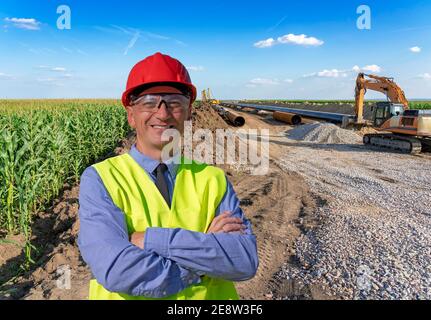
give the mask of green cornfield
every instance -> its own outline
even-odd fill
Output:
[[[34,214],[46,208],[54,198],[58,196],[65,183],[76,183],[84,169],[95,162],[99,158],[113,149],[120,139],[124,138],[129,131],[125,110],[117,100],[0,100],[0,235],[21,233],[25,235],[26,240],[25,251],[27,263],[31,263],[31,225]]]
[[[431,109],[431,102],[429,101],[415,101],[413,102],[409,102],[409,105],[410,109]]]

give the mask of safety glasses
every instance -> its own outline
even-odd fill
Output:
[[[132,105],[140,111],[145,112],[155,113],[159,108],[163,102],[164,102],[168,110],[173,113],[179,113],[184,111],[189,105],[190,101],[190,97],[180,94],[165,94],[161,95],[157,94],[146,94],[134,101]]]

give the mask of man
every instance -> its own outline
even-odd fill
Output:
[[[248,280],[255,275],[258,263],[255,237],[252,233],[250,222],[245,218],[234,190],[221,169],[208,165],[185,161],[183,157],[176,155],[162,163],[162,151],[168,142],[162,139],[163,132],[168,129],[177,129],[182,135],[185,121],[191,118],[192,103],[196,98],[196,89],[193,85],[186,69],[179,61],[157,52],[132,67],[122,101],[126,109],[130,126],[136,130],[137,138],[129,153],[110,158],[87,168],[81,178],[79,201],[80,229],[78,243],[82,256],[90,267],[94,278],[90,283],[89,299],[239,299],[232,281]]]

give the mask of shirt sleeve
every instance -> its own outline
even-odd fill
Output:
[[[123,212],[114,204],[95,169],[89,166],[84,172],[81,178],[79,200],[80,206],[79,210],[80,228],[78,238],[78,245],[83,258],[90,268],[98,282],[111,292],[118,292],[136,296],[144,296],[158,298],[171,295],[179,292],[189,286],[201,282],[200,276],[193,272],[169,259],[149,250],[144,245],[144,250],[130,243]],[[159,241],[155,235],[154,241]]]
[[[179,228],[148,228],[145,235],[145,243],[148,249],[152,250],[164,257],[176,262],[183,267],[190,269],[201,275],[205,274],[209,276],[221,278],[228,280],[237,281],[248,280],[254,276],[258,267],[258,259],[256,241],[256,237],[252,232],[251,223],[245,216],[239,205],[239,201],[230,182],[227,179],[227,190],[216,212],[217,215],[224,211],[232,211],[232,216],[242,218],[243,222],[246,226],[245,234],[235,233],[211,233],[209,234],[187,230]]]

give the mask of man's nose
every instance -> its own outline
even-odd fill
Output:
[[[171,115],[168,109],[167,105],[165,101],[161,101],[161,102],[156,113],[154,114],[160,119],[167,119],[171,117]]]

